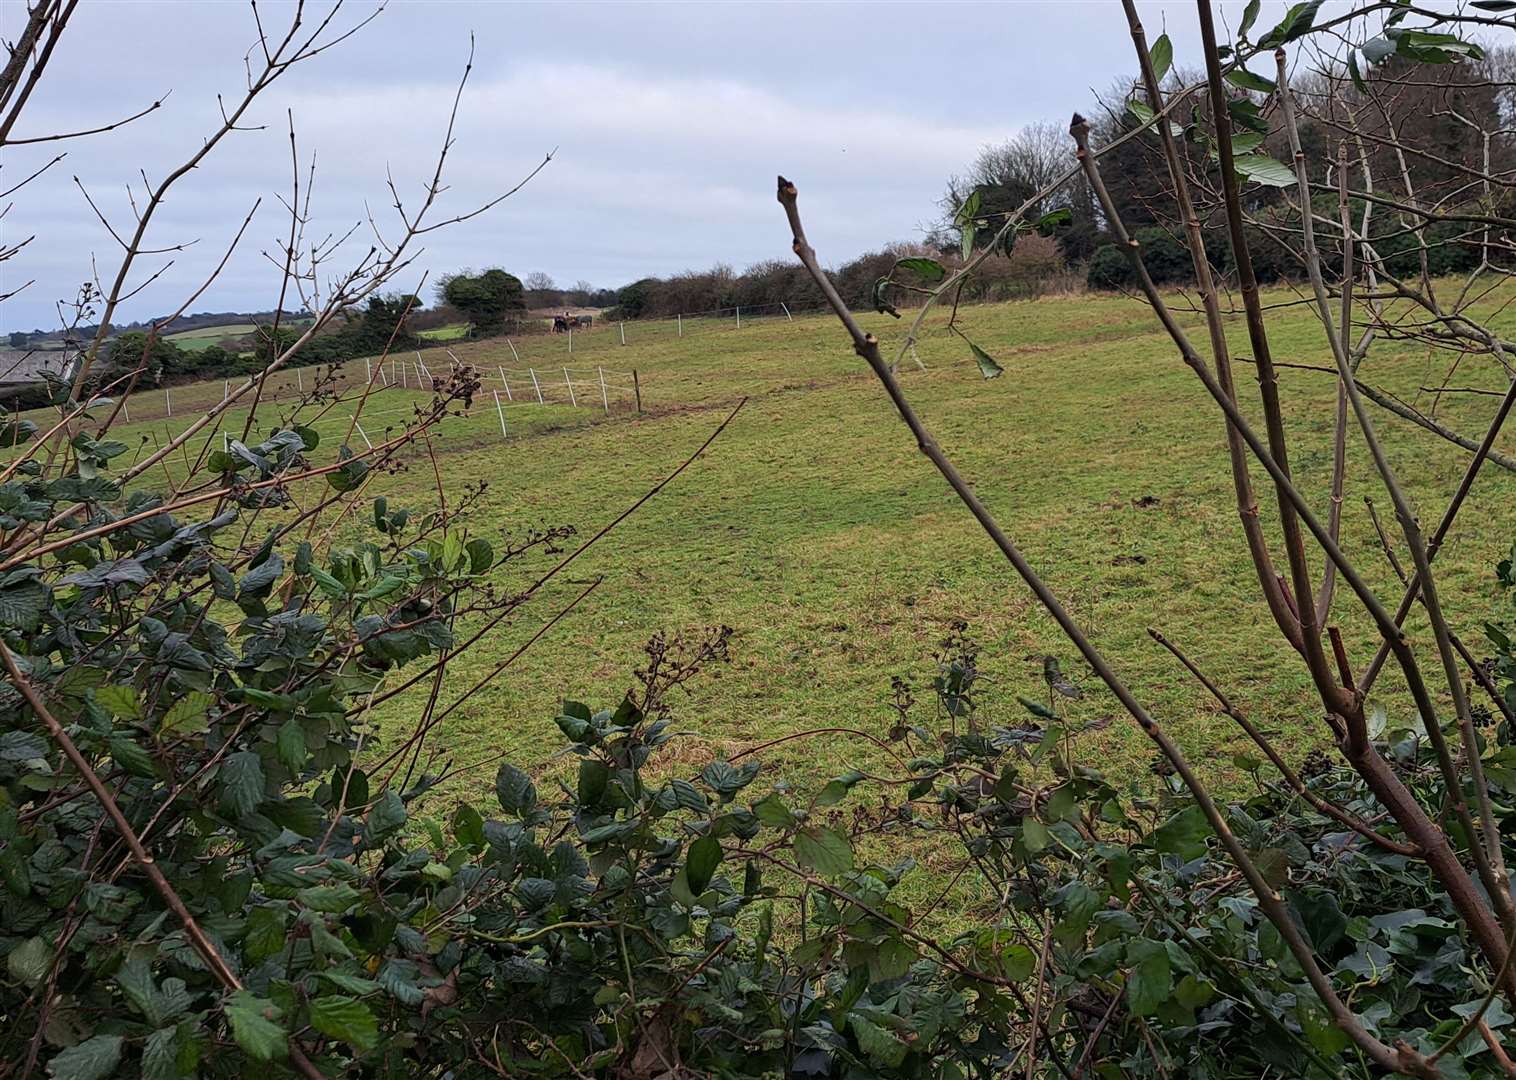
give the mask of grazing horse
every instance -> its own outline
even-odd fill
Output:
[[[566,332],[569,328],[569,321],[567,317],[562,315],[554,316],[553,325],[553,333],[560,333]]]
[[[593,320],[593,316],[589,315],[580,315],[573,318],[573,322],[577,327],[584,328],[589,328],[592,324]]]

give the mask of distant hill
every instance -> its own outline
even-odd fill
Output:
[[[170,337],[192,331],[226,327],[228,337],[248,333],[253,324],[271,323],[276,315],[273,310],[257,312],[202,312],[183,315],[164,328],[164,337]],[[8,347],[41,349],[62,348],[64,344],[60,331],[36,329],[30,331],[9,331]],[[164,315],[157,318],[113,325],[112,336],[133,330],[145,330]],[[87,324],[76,328],[75,340],[89,340],[96,332],[99,324]],[[281,321],[301,321],[309,317],[303,313],[285,312]]]

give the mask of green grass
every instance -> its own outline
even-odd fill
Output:
[[[242,337],[254,332],[258,327],[252,323],[243,323],[201,327],[166,335],[164,340],[171,341],[182,350],[193,352],[199,351],[229,339]],[[304,325],[309,319],[299,319],[290,321],[291,326]]]
[[[449,341],[465,339],[468,335],[468,324],[460,323],[424,330],[418,331],[417,336],[424,339],[438,341]]]
[[[446,421],[437,442],[444,486],[453,501],[470,481],[490,482],[472,530],[493,540],[547,524],[573,524],[586,537],[613,518],[695,449],[744,395],[748,404],[698,463],[546,587],[513,619],[452,665],[442,699],[448,702],[521,644],[594,576],[606,583],[434,734],[439,757],[461,767],[503,752],[524,766],[544,766],[562,743],[552,719],[563,696],[606,707],[620,700],[649,634],[721,623],[735,627],[731,665],[713,670],[676,703],[685,763],[811,727],[846,726],[882,733],[891,674],[929,684],[931,650],[957,618],[983,643],[985,720],[1016,719],[1015,694],[1041,695],[1040,655],[1053,652],[1087,692],[1072,711],[1102,725],[1085,743],[1090,762],[1145,784],[1150,750],[916,448],[833,319],[731,323],[628,324],[625,348],[611,332],[575,334],[575,382],[637,369],[647,414],[632,415],[622,394],[609,418],[597,408],[513,404],[502,440],[489,382],[471,417]],[[1006,368],[1003,378],[983,381],[961,343],[936,330],[918,348],[928,371],[907,363],[901,380],[942,444],[1093,639],[1206,775],[1231,786],[1239,732],[1144,631],[1154,625],[1183,646],[1294,759],[1328,739],[1303,666],[1281,649],[1242,546],[1218,413],[1143,305],[1102,295],[964,309],[959,323]],[[1486,467],[1438,564],[1445,607],[1473,650],[1497,602],[1492,567],[1516,538],[1516,476]],[[1312,371],[1281,372],[1296,477],[1325,516],[1335,382]],[[1429,529],[1440,515],[1468,458],[1463,451],[1375,410],[1382,439]],[[1358,438],[1352,439],[1342,546],[1391,605],[1400,591],[1380,554],[1362,497],[1386,504]],[[769,754],[776,776],[823,777],[853,765],[886,767],[873,748],[829,735],[787,743]],[[453,351],[485,370],[534,368],[542,381],[570,361],[560,336],[462,343]],[[1410,401],[1443,361],[1399,342],[1380,343],[1362,374]],[[1320,332],[1304,305],[1270,313],[1275,357],[1295,363],[1330,363]],[[430,505],[433,468],[422,456],[372,487],[396,504]],[[1334,610],[1356,665],[1367,662],[1373,628],[1344,587]],[[1438,416],[1467,432],[1481,433],[1494,399],[1467,395],[1444,398]],[[388,744],[423,704],[423,688],[380,709],[378,744]],[[1395,719],[1411,716],[1404,690],[1387,674],[1374,695]],[[502,573],[507,590],[526,587],[551,561],[537,557]],[[1503,386],[1486,363],[1466,360],[1458,384]],[[415,393],[391,389],[372,407],[400,420]],[[460,773],[451,789],[488,790],[492,766]],[[904,327],[879,315],[863,322],[890,344]],[[1249,416],[1259,419],[1250,371],[1238,370]],[[1273,493],[1254,469],[1261,505],[1272,530]],[[345,415],[321,428],[331,439],[345,431]],[[1247,349],[1241,324],[1233,326],[1233,352]],[[220,399],[221,383],[204,387],[205,404]],[[376,442],[382,416],[364,422]],[[528,392],[510,375],[517,402]]]

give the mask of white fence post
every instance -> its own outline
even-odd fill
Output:
[[[568,354],[572,357],[573,349],[573,328],[571,325],[568,329]]]
[[[597,367],[597,371],[599,376],[600,387],[602,392],[602,399],[603,405],[606,415],[609,415],[608,396],[603,367]]]
[[[130,422],[130,418],[127,397],[123,395],[122,402],[122,408],[124,416],[127,422]]]
[[[544,404],[541,388],[534,369],[529,368],[529,373],[531,377],[536,394],[538,398],[539,404]]]
[[[676,314],[678,337],[682,337],[682,313]]]
[[[297,378],[297,388],[300,393],[303,393],[303,381],[299,367],[295,367],[295,371]]]
[[[366,382],[372,383],[373,379],[373,375],[371,362],[369,358],[365,358],[366,378]]]
[[[223,402],[229,398],[229,380],[224,380]]]
[[[514,361],[519,364],[519,356],[512,342],[507,338],[507,343],[512,352]]]
[[[740,306],[737,306],[735,310],[736,310],[736,328],[740,330],[741,326],[740,310]]]
[[[785,313],[788,321],[793,322],[793,318],[787,307],[785,303],[781,301],[781,306]]]
[[[165,386],[164,391],[165,391],[166,415],[170,416],[172,415],[170,394],[168,386]]]
[[[493,393],[499,419],[502,434],[503,438],[507,433],[506,428],[506,424],[503,412],[503,408],[500,401],[499,394],[496,390]]]
[[[355,428],[363,439],[369,449],[373,448],[372,444],[361,426],[357,421],[355,415],[350,414]]]
[[[624,322],[618,324],[620,332],[620,342],[622,346],[626,345]]]
[[[566,384],[571,400],[571,405],[577,407],[577,403],[568,369],[565,367],[563,370],[565,377]]]

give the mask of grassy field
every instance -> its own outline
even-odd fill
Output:
[[[451,341],[465,339],[468,335],[468,324],[451,324],[440,327],[418,331],[417,336],[426,340],[439,341]]]
[[[621,396],[612,409],[526,404],[517,374],[502,439],[490,382],[470,417],[447,421],[437,442],[450,500],[476,479],[490,484],[473,529],[493,539],[549,524],[573,525],[586,536],[621,512],[700,444],[743,396],[748,403],[705,456],[452,668],[444,702],[521,644],[594,576],[607,581],[492,685],[451,715],[437,740],[459,766],[504,752],[524,766],[542,767],[561,743],[552,719],[563,696],[607,707],[619,700],[649,634],[721,623],[734,627],[732,662],[694,685],[678,710],[687,761],[816,726],[885,730],[890,676],[930,684],[932,648],[959,618],[982,643],[984,717],[991,723],[1017,719],[1016,694],[1042,695],[1040,656],[1053,652],[1087,693],[1071,710],[1098,727],[1085,744],[1091,762],[1146,784],[1149,749],[920,454],[832,319],[813,317],[732,324],[628,325],[625,348],[607,330],[575,336],[572,362],[561,337],[460,343],[453,352],[487,372],[576,364],[575,373],[636,368],[648,412],[637,416]],[[1295,759],[1327,739],[1303,667],[1281,653],[1241,544],[1219,417],[1145,307],[1125,298],[1093,295],[965,309],[960,324],[1005,367],[1005,377],[983,381],[961,343],[937,330],[918,349],[928,370],[903,369],[904,386],[967,477],[1144,701],[1212,778],[1234,785],[1239,732],[1144,632],[1152,624],[1186,648]],[[1446,607],[1473,649],[1497,602],[1492,567],[1516,538],[1516,476],[1487,467],[1439,564]],[[1290,369],[1281,374],[1297,478],[1325,516],[1335,384],[1326,374]],[[1379,412],[1383,438],[1426,524],[1435,523],[1467,460],[1465,452]],[[1384,598],[1399,599],[1361,498],[1380,493],[1358,439],[1352,441],[1342,544]],[[768,755],[778,773],[814,777],[882,763],[871,748],[833,736],[789,742]],[[1382,343],[1363,369],[1366,380],[1426,405],[1420,385],[1440,379],[1441,360],[1397,343]],[[1276,358],[1296,363],[1330,363],[1308,308],[1288,305],[1270,315]],[[371,487],[397,504],[427,505],[433,470],[422,460]],[[1494,398],[1445,396],[1437,415],[1465,431],[1481,433]],[[1344,588],[1335,611],[1357,664],[1366,662],[1372,628]],[[383,391],[365,429],[408,412],[413,390]],[[377,745],[405,727],[421,697],[383,708]],[[1374,695],[1394,719],[1410,716],[1402,688],[1387,676]],[[1459,385],[1501,386],[1486,364],[1466,362]],[[494,767],[462,772],[452,784],[486,791]],[[549,560],[512,567],[506,586],[525,587]],[[888,342],[904,328],[881,315],[863,321]],[[136,437],[162,438],[162,422],[137,424]],[[1238,374],[1254,417],[1256,395],[1245,368]],[[346,414],[332,414],[323,432],[346,430]],[[220,399],[221,383],[203,387],[206,403]],[[1273,493],[1258,484],[1268,521]]]
[[[212,326],[196,328],[165,336],[164,340],[171,341],[183,351],[199,351],[229,339],[242,337],[254,332],[258,328],[252,323],[243,323]],[[289,321],[290,326],[304,325],[309,319]]]

